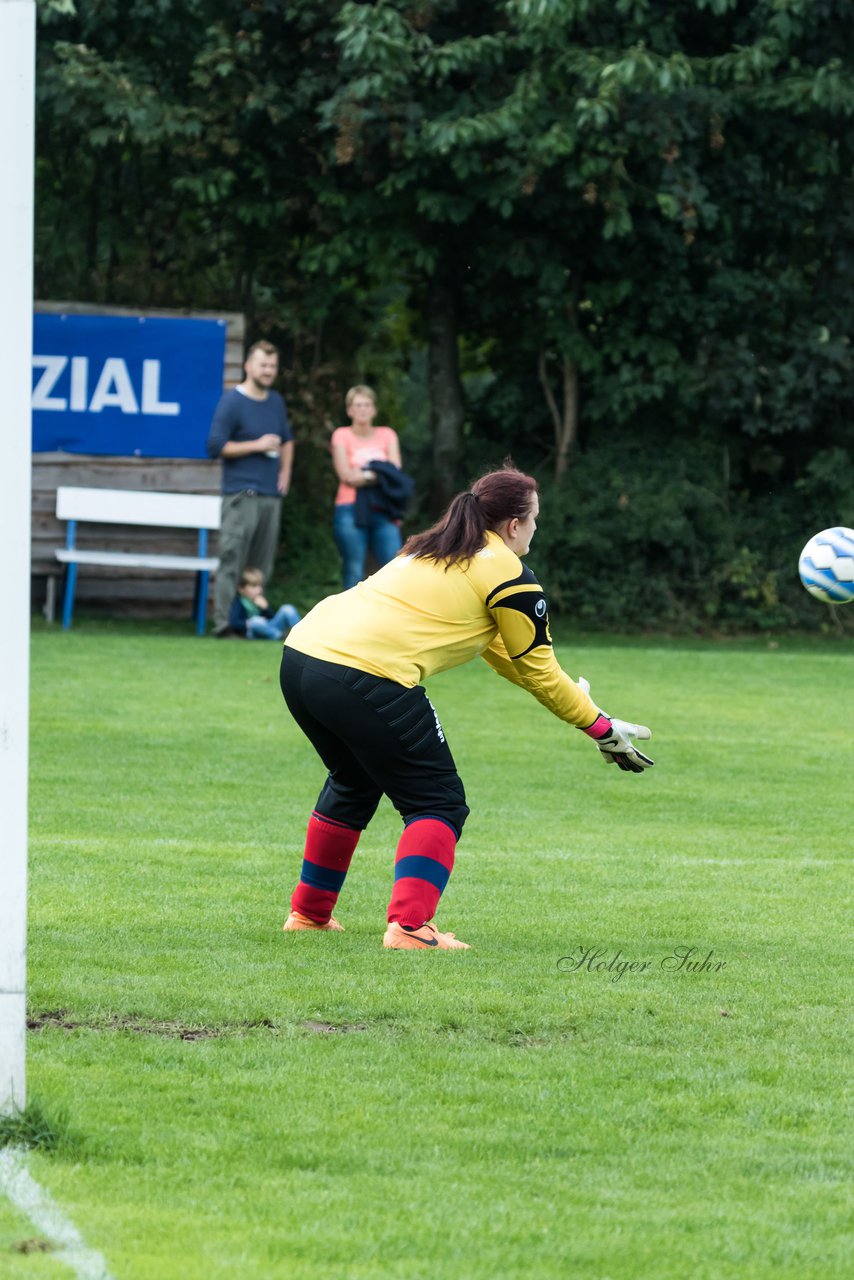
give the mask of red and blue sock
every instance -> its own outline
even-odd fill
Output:
[[[441,896],[453,868],[457,833],[455,829],[442,819],[426,815],[411,819],[405,827],[397,848],[395,860],[395,882],[388,910],[388,922],[396,921],[405,928],[419,928],[434,916]]]
[[[292,896],[290,908],[320,924],[325,924],[330,918],[342,887],[361,832],[313,811],[308,824],[303,863],[299,882]]]

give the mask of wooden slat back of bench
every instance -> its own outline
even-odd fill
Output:
[[[59,520],[73,520],[124,525],[136,525],[217,530],[220,526],[221,500],[219,496],[114,489],[59,487],[57,491],[56,514]]]

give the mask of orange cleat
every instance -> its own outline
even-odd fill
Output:
[[[292,909],[283,926],[283,931],[308,930],[335,931],[344,931],[342,926],[332,915],[327,922],[322,924]]]
[[[388,925],[383,938],[383,947],[390,949],[411,949],[418,950],[434,948],[439,949],[469,949],[469,945],[457,939],[453,932],[440,933],[430,921],[414,931],[405,929],[397,922],[393,922]]]

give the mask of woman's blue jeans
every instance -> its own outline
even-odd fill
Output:
[[[342,560],[343,578],[343,590],[349,589],[364,578],[368,548],[380,567],[395,557],[401,548],[402,543],[399,525],[379,513],[371,512],[369,525],[365,527],[357,525],[355,519],[355,504],[335,505],[333,525],[334,538]]]

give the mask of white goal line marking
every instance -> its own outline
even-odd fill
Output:
[[[104,1259],[100,1253],[87,1247],[79,1231],[62,1212],[48,1192],[33,1179],[26,1167],[26,1152],[20,1148],[6,1147],[0,1150],[0,1190],[54,1247],[53,1257],[68,1266],[80,1280],[112,1280]]]

